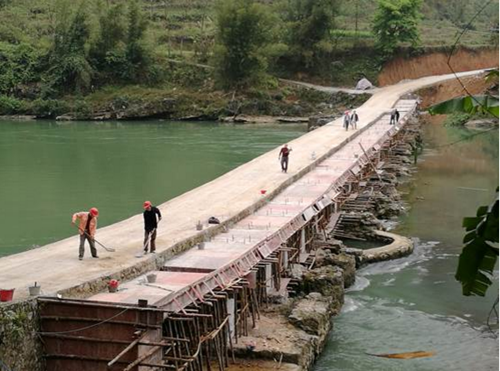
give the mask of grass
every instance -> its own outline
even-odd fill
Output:
[[[214,10],[215,0],[168,0],[162,1],[142,0],[144,11],[150,22],[149,32],[152,43],[157,49],[188,50],[195,51],[197,42],[200,38],[213,40],[215,31],[214,26],[215,15]],[[0,12],[0,41],[19,42],[25,41],[40,45],[45,48],[49,46],[54,24],[55,6],[56,0],[12,0]],[[352,46],[361,39],[372,39],[371,28],[371,18],[375,11],[375,2],[363,2],[359,9],[358,26],[358,33],[355,32],[355,24],[353,2],[349,1],[343,1],[335,19],[336,29],[332,30],[332,37],[341,48]],[[457,34],[461,29],[452,24],[448,19],[436,19],[435,11],[430,10],[428,16],[433,19],[424,18],[421,27],[421,37],[423,46],[438,46],[449,45],[453,43]],[[467,32],[461,40],[462,45],[473,46],[487,45],[491,43],[491,34],[489,30],[494,22],[494,14],[488,22],[484,17],[473,23],[474,30]],[[88,1],[88,6],[92,8],[94,1]],[[498,13],[498,3],[495,9]]]

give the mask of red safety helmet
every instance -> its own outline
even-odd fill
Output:
[[[149,201],[145,201],[143,205],[144,209],[146,209],[152,206],[151,202]]]
[[[99,215],[99,212],[97,208],[93,207],[89,210],[89,212],[90,214],[95,217]]]

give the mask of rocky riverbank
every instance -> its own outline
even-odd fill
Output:
[[[307,122],[310,116],[321,115],[338,116],[345,110],[361,105],[369,98],[369,94],[349,94],[342,92],[324,92],[299,86],[293,86],[283,83],[272,89],[259,89],[237,92],[229,92],[206,89],[198,89],[163,87],[156,88],[136,87],[127,87],[101,90],[82,97],[71,96],[54,99],[19,100],[13,98],[8,102],[0,103],[0,114],[5,119],[53,119],[61,121],[76,120],[102,121],[107,120],[136,120],[159,119],[181,121],[220,121],[235,123],[268,123]]]

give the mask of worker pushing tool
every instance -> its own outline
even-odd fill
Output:
[[[157,207],[153,206],[150,201],[145,201],[143,205],[144,209],[144,214],[143,212],[145,228],[144,243],[144,254],[148,254],[148,246],[151,253],[155,253],[156,247],[155,243],[157,232],[158,223],[162,218],[160,211]]]
[[[79,260],[83,260],[85,248],[84,250],[85,239],[87,240],[90,246],[91,254],[93,258],[99,258],[97,251],[95,247],[95,234],[97,226],[97,220],[99,213],[98,208],[92,207],[88,212],[84,212],[84,211],[73,214],[72,219],[72,224],[76,226],[76,221],[79,220],[79,224],[78,227],[80,236],[79,255]]]
[[[287,173],[288,168],[289,156],[289,155],[292,150],[292,149],[288,147],[288,144],[285,144],[281,149],[278,158],[279,159],[281,166],[282,172]]]

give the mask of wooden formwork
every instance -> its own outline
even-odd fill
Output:
[[[40,335],[44,343],[47,371],[102,371],[106,370],[117,371],[141,371],[140,362],[134,363],[146,353],[150,354],[148,359],[161,358],[161,325],[164,313],[148,308],[141,308],[137,306],[122,306],[78,300],[63,300],[48,298],[39,298],[41,329]],[[118,354],[123,354],[114,362],[109,364]]]

